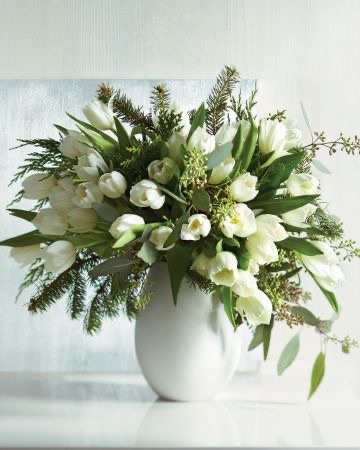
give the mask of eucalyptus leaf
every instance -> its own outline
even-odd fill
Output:
[[[231,142],[227,142],[221,146],[217,147],[208,155],[207,160],[207,170],[211,170],[216,167],[221,163],[227,158],[231,156],[231,152],[233,144]]]
[[[140,250],[137,254],[137,256],[143,260],[146,263],[150,265],[157,261],[158,255],[158,251],[152,243],[148,241],[145,241],[142,246]]]
[[[223,303],[225,312],[227,315],[234,329],[236,329],[236,324],[234,316],[233,300],[232,293],[230,287],[224,286],[220,288],[221,299]]]
[[[314,256],[324,254],[320,249],[310,242],[304,239],[295,237],[289,237],[277,243],[280,247],[291,249],[308,256]]]
[[[132,260],[127,259],[123,257],[113,257],[103,262],[92,269],[89,274],[92,279],[95,279],[101,276],[106,276],[114,273],[121,272],[128,272],[130,267],[133,263]]]
[[[253,337],[253,338],[250,343],[248,349],[248,351],[250,351],[254,349],[260,345],[263,341],[263,336],[264,326],[263,324],[256,326],[255,331]]]
[[[312,162],[315,168],[321,172],[325,174],[331,174],[331,173],[327,167],[322,164],[319,160],[315,160],[315,158]]]
[[[312,136],[312,131],[307,114],[304,106],[302,102],[300,102],[300,104],[302,111],[305,122],[307,127],[309,131],[311,136]]]
[[[185,275],[188,270],[191,263],[191,258],[193,251],[193,247],[177,243],[170,249],[166,252],[165,256],[167,263],[169,274],[172,293],[173,299],[175,306],[177,303],[177,299],[181,284],[183,280]]]
[[[311,311],[304,307],[300,306],[292,306],[291,310],[293,314],[301,316],[306,324],[312,326],[317,326],[318,324],[318,320],[314,314]]]
[[[266,360],[268,356],[271,338],[272,331],[273,325],[273,317],[268,325],[266,324],[264,325],[263,332],[263,352],[264,360]]]
[[[296,334],[288,343],[283,350],[280,356],[279,363],[278,361],[277,369],[278,375],[281,375],[293,362],[298,354],[300,347],[300,345],[299,334]]]
[[[320,352],[317,357],[314,363],[312,370],[311,378],[310,389],[308,397],[308,400],[312,397],[318,388],[322,381],[325,373],[325,354],[322,352]]]
[[[339,305],[338,305],[336,297],[334,293],[323,288],[320,283],[316,280],[315,276],[309,271],[309,272],[311,276],[314,280],[317,285],[324,295],[335,312],[336,313],[338,314],[339,312]]]
[[[196,208],[201,211],[207,212],[209,210],[210,206],[210,199],[209,195],[205,190],[196,188],[193,190],[192,201],[192,202],[195,207]]]

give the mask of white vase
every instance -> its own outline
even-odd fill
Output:
[[[150,301],[137,319],[135,329],[135,342],[137,358],[145,378],[151,387],[161,398],[178,401],[201,401],[211,399],[223,388],[233,375],[237,367],[241,349],[239,333],[234,331],[224,311],[223,306],[215,296],[204,294],[184,280],[181,286],[176,307],[173,303],[169,278],[166,263],[158,263],[151,268],[150,277],[154,282],[153,293]]]

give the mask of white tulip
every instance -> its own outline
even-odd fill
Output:
[[[251,200],[255,198],[259,191],[255,188],[258,180],[257,177],[252,175],[248,171],[238,177],[231,183],[230,188],[230,193],[234,200],[238,202],[246,202]]]
[[[206,237],[209,233],[211,229],[211,224],[209,220],[206,215],[202,214],[195,214],[190,216],[187,224],[182,224],[181,235],[181,239],[186,240],[197,241],[202,237]]]
[[[292,196],[309,195],[316,194],[318,190],[319,180],[315,177],[309,174],[305,173],[299,174],[291,174],[286,183],[287,190]]]
[[[96,226],[97,222],[97,216],[95,212],[91,209],[77,208],[73,208],[68,214],[68,221],[72,231],[76,233],[81,233],[90,231]]]
[[[78,164],[74,166],[75,171],[81,180],[88,181],[97,182],[99,178],[99,169],[103,172],[107,172],[109,169],[101,155],[94,149],[88,149],[87,154],[78,158]]]
[[[51,244],[47,247],[41,250],[41,256],[44,261],[44,265],[45,271],[60,274],[67,270],[74,264],[76,257],[76,248],[71,242],[60,240]]]
[[[34,225],[42,234],[55,235],[62,235],[66,233],[67,229],[67,218],[65,214],[61,212],[51,208],[44,208],[39,211],[36,216],[32,221]]]
[[[99,189],[96,183],[90,182],[82,183],[76,188],[74,195],[72,199],[74,205],[80,208],[91,208],[94,202],[98,203],[102,202],[103,198],[103,193]]]
[[[178,165],[181,161],[180,156],[179,156],[181,144],[182,145],[186,146],[186,142],[190,127],[185,127],[179,131],[177,131],[173,132],[169,139],[167,143],[169,148],[169,155]]]
[[[56,186],[52,188],[49,197],[49,202],[51,207],[62,212],[68,212],[75,207],[73,203],[72,200],[74,193],[75,189],[74,185],[72,192],[70,192],[61,186]]]
[[[160,209],[163,205],[165,201],[165,196],[162,192],[160,188],[153,182],[149,180],[142,180],[133,186],[130,191],[130,201],[135,205],[142,208],[145,207],[149,207],[153,209]]]
[[[169,227],[165,226],[160,226],[152,231],[149,238],[149,241],[154,244],[155,248],[160,251],[164,250],[168,250],[174,246],[174,244],[170,246],[164,248],[164,245],[170,234],[172,233],[173,229]]]
[[[235,282],[231,287],[232,291],[237,295],[243,297],[249,297],[253,295],[257,290],[257,285],[255,277],[248,271],[238,270],[235,280]]]
[[[86,117],[93,126],[100,130],[110,130],[114,129],[115,124],[112,109],[99,100],[95,100],[88,104],[83,108],[83,112]]]
[[[271,301],[266,294],[262,291],[258,289],[254,294],[248,297],[238,297],[236,304],[236,309],[241,313],[239,314],[245,315],[247,320],[251,325],[256,326],[262,324],[269,324],[271,320],[272,310],[272,305]]]
[[[240,203],[235,205],[234,209],[232,214],[228,216],[221,222],[220,227],[223,234],[228,237],[232,238],[234,235],[240,237],[247,237],[256,232],[256,223],[255,216],[252,210],[248,208],[246,204]]]
[[[112,171],[111,173],[106,173],[102,175],[99,180],[98,186],[101,192],[105,195],[110,198],[118,198],[122,196],[125,192],[127,188],[127,183],[125,177],[120,173],[116,171]]]
[[[23,180],[22,185],[24,192],[24,198],[29,199],[37,200],[42,199],[48,197],[52,188],[56,185],[56,181],[53,176],[49,176],[45,173],[37,173],[27,177]]]
[[[252,259],[250,259],[249,262],[248,267],[248,271],[253,275],[255,275],[259,273],[259,265]]]
[[[332,292],[339,283],[343,282],[345,278],[341,270],[338,265],[339,261],[335,252],[329,244],[319,241],[309,241],[322,251],[322,254],[313,256],[301,255],[301,259],[304,266],[310,271],[321,286],[325,289]]]
[[[277,242],[285,239],[289,236],[285,229],[285,228],[279,223],[283,221],[277,216],[269,214],[263,214],[256,217],[257,233],[263,234],[266,238],[270,239],[275,242]]]
[[[262,154],[266,155],[272,152],[275,152],[270,158],[263,166],[265,167],[269,165],[276,159],[286,154],[287,152],[285,149],[287,133],[287,129],[283,122],[279,122],[278,120],[261,119],[260,123],[259,140],[259,147]]]
[[[210,265],[212,258],[207,257],[204,253],[200,253],[194,260],[192,265],[190,269],[195,271],[204,277],[208,277],[209,275],[209,271]]]
[[[138,226],[145,225],[144,219],[138,215],[132,214],[124,214],[117,218],[112,224],[109,231],[112,236],[117,239],[121,237],[127,230],[134,226]]]
[[[290,119],[287,119],[283,122],[286,127],[286,143],[284,148],[285,150],[289,150],[293,148],[301,146],[302,142],[302,134],[301,130],[295,127],[296,123],[296,122]]]
[[[13,247],[10,252],[10,256],[19,264],[24,267],[32,263],[39,257],[40,253],[40,244],[34,244],[36,245],[32,245],[23,247]]]
[[[228,157],[223,160],[219,165],[214,168],[213,169],[210,176],[208,180],[209,184],[216,185],[220,183],[225,180],[225,179],[232,171],[235,165],[235,161],[232,157]]]
[[[261,233],[256,233],[247,238],[246,245],[251,257],[257,264],[262,265],[267,264],[278,261],[278,251],[274,241],[270,239]]]
[[[227,123],[229,122],[224,122],[216,133],[215,136],[215,140],[216,146],[221,146],[226,143],[228,142],[232,142],[237,132],[239,126],[239,122],[235,122]]]
[[[60,144],[59,149],[62,154],[66,157],[72,159],[76,159],[76,158],[85,154],[89,148],[90,142],[85,135],[80,132],[72,130],[69,130],[68,135],[65,136]]]
[[[238,275],[237,260],[233,253],[224,251],[218,253],[211,261],[209,267],[209,276],[211,280],[217,285],[229,286],[230,287],[235,283],[237,275]]]
[[[65,174],[64,177],[58,180],[58,185],[60,186],[69,193],[74,193],[76,187],[72,178],[71,178]]]
[[[188,148],[195,148],[202,151],[205,154],[211,153],[215,147],[215,137],[207,132],[205,126],[203,127],[198,127],[193,133],[187,144]]]
[[[309,203],[301,207],[291,211],[282,214],[281,216],[284,222],[290,225],[297,226],[295,227],[306,228],[310,226],[304,222],[309,217],[316,211],[317,207]]]
[[[148,171],[149,177],[157,182],[162,184],[166,184],[170,181],[174,174],[178,166],[172,158],[166,157],[161,160],[155,160],[150,163],[148,167]]]

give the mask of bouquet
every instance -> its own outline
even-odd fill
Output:
[[[309,125],[311,141],[305,144],[299,131],[282,110],[261,119],[255,116],[256,88],[244,104],[239,88],[239,74],[235,68],[226,66],[220,74],[207,100],[196,109],[186,112],[170,100],[170,93],[164,84],[152,89],[150,113],[134,105],[127,95],[104,84],[99,87],[96,99],[82,109],[86,120],[70,116],[78,130],[70,130],[58,125],[59,138],[20,140],[20,147],[30,145],[35,149],[25,157],[12,182],[22,179],[22,188],[8,209],[11,214],[32,223],[34,230],[0,243],[12,247],[11,257],[30,268],[20,289],[37,286],[27,306],[31,313],[44,312],[67,293],[67,309],[72,319],[83,319],[85,330],[90,334],[99,331],[104,317],[114,318],[124,311],[131,319],[151,301],[151,265],[162,261],[167,265],[175,305],[182,280],[207,293],[217,293],[234,330],[244,322],[254,330],[254,336],[249,349],[262,345],[266,360],[273,326],[276,321],[284,321],[291,327],[311,326],[318,333],[322,341],[340,343],[345,354],[357,343],[349,337],[341,339],[331,334],[332,323],[339,315],[339,306],[334,291],[337,284],[345,280],[339,265],[339,258],[349,259],[360,254],[353,240],[344,240],[342,223],[328,211],[321,199],[319,181],[312,173],[312,166],[327,171],[315,157],[320,148],[325,147],[331,154],[340,149],[350,154],[359,153],[360,141],[342,136],[329,143],[323,133],[313,133]],[[310,311],[310,294],[302,290],[300,276],[304,271],[310,275],[333,311],[333,317],[324,321]],[[299,333],[285,347],[278,364],[280,374],[293,362],[299,349]],[[325,371],[325,353],[322,349],[314,362],[309,397],[317,390]],[[31,211],[14,208],[14,204],[24,198],[37,201]]]

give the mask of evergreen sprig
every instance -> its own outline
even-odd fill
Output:
[[[154,86],[152,90],[150,100],[151,98],[151,104],[154,112],[156,113],[158,110],[163,109],[167,109],[169,108],[171,99],[170,98],[170,92],[168,88],[165,84],[160,84],[155,86]]]
[[[218,76],[215,85],[212,89],[206,103],[207,107],[206,121],[207,129],[209,133],[215,134],[224,122],[225,116],[228,109],[228,104],[232,94],[232,92],[240,78],[239,73],[235,67],[229,66],[225,66]]]

